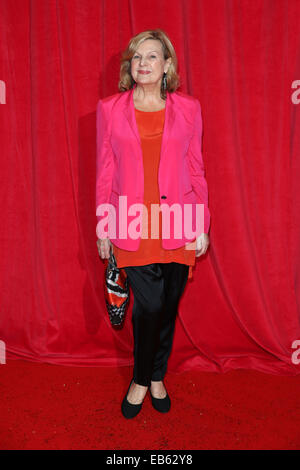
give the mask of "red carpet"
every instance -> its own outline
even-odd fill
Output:
[[[142,410],[136,418],[128,421],[121,415],[120,404],[130,380],[132,367],[110,368],[69,367],[10,360],[0,367],[0,412],[1,418],[0,449],[137,449],[182,449],[300,449],[300,376],[288,377],[270,375],[248,370],[236,370],[221,374],[193,371],[180,374],[167,374],[165,383],[172,400],[172,410],[164,416],[152,408],[149,395],[146,396]]]

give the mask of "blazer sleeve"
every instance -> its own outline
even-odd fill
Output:
[[[109,203],[110,196],[112,188],[112,184],[114,172],[114,154],[110,142],[109,123],[108,116],[106,116],[104,111],[102,102],[100,99],[97,104],[96,119],[96,212],[98,206],[101,204]],[[96,216],[98,221],[100,220],[100,216]]]
[[[202,148],[202,119],[200,102],[196,98],[196,109],[194,125],[194,131],[189,146],[187,156],[187,161],[190,173],[192,187],[198,199],[197,203],[204,204],[204,233],[208,233],[210,225],[210,212],[208,206],[208,189],[207,182],[205,178],[205,171],[203,162],[201,146]]]

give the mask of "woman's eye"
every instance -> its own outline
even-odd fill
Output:
[[[133,57],[134,59],[140,57],[138,55],[134,55]],[[154,55],[149,56],[152,58],[156,58],[156,56]]]

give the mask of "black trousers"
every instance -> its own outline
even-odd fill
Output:
[[[178,304],[185,287],[188,277],[189,266],[174,262],[169,263],[156,263],[140,266],[132,266],[124,268],[128,278],[134,297],[132,316],[134,343],[134,365],[133,378],[135,383],[146,386],[151,386],[151,381],[162,381],[166,373],[168,360],[172,347]]]

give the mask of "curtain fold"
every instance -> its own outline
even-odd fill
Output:
[[[132,296],[123,329],[115,330],[110,325],[103,294],[104,265],[97,253],[95,203],[96,133],[95,112],[98,99],[118,92],[120,56],[132,36],[143,30],[161,28],[169,35],[177,53],[181,83],[180,90],[200,99],[203,122],[203,157],[208,185],[211,219],[210,246],[206,255],[197,259],[192,281],[188,282],[180,303],[173,348],[168,370],[178,372],[194,368],[218,373],[242,367],[282,375],[299,374],[300,366],[292,361],[293,342],[300,339],[300,194],[299,190],[300,164],[299,103],[292,102],[293,82],[300,79],[300,2],[296,0],[197,0],[151,1],[135,0],[1,0],[0,5],[0,79],[5,85],[5,102],[0,99],[1,170],[0,174],[1,234],[0,286],[1,290],[0,339],[5,342],[7,358],[46,362],[55,364],[91,366],[133,365],[133,340],[131,320]]]

